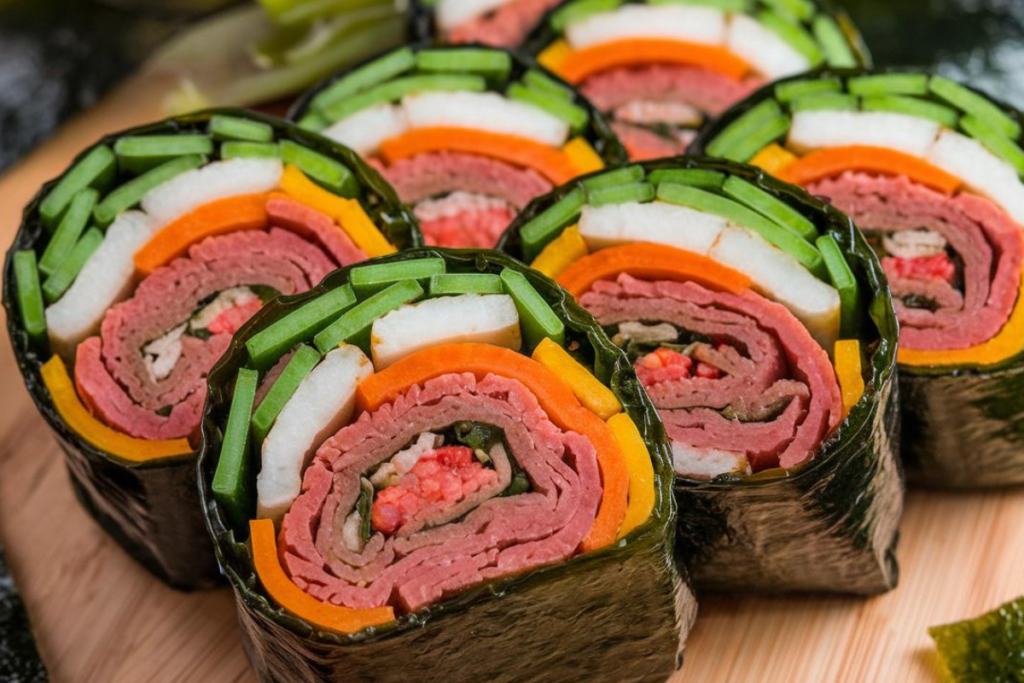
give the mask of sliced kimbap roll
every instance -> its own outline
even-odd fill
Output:
[[[701,126],[769,81],[824,65],[843,67],[863,66],[868,59],[855,28],[846,16],[825,11],[811,0],[628,0],[570,0],[548,15],[544,24],[527,43],[538,62],[578,88],[608,119],[634,161],[683,154]]]
[[[530,34],[541,22],[547,12],[560,4],[564,0],[415,0],[412,6],[413,25],[414,34],[423,39],[435,38],[441,42],[456,44],[478,43],[495,47],[514,49],[522,46]]]
[[[893,552],[902,504],[902,481],[893,445],[896,429],[894,381],[896,323],[878,262],[848,218],[798,189],[770,179],[752,167],[697,158],[646,162],[587,177],[538,201],[506,232],[501,247],[555,279],[589,311],[628,358],[664,422],[673,455],[681,534],[698,586],[735,590],[805,590],[873,593],[892,588],[897,578]]]
[[[401,199],[415,211],[428,245],[455,247],[492,247],[512,219],[530,200],[575,177],[625,160],[625,153],[598,113],[568,86],[538,67],[530,67],[507,51],[476,47],[404,47],[324,83],[305,97],[292,113],[301,126],[316,130],[360,152],[393,185]]]
[[[186,589],[211,584],[219,574],[197,501],[195,454],[208,373],[238,328],[273,296],[307,291],[335,269],[418,242],[411,220],[390,190],[353,152],[274,119],[228,110],[173,119],[111,135],[81,154],[62,176],[46,185],[28,207],[7,262],[4,287],[9,333],[28,389],[64,449],[76,493],[101,524],[139,561],[169,583]]]
[[[827,199],[857,222],[880,257],[892,291],[900,324],[899,359],[903,410],[903,451],[912,482],[951,487],[998,486],[1024,483],[1024,301],[1020,296],[1024,257],[1024,154],[1021,117],[1017,111],[944,77],[912,72],[867,72],[828,71],[787,81],[760,93],[703,134],[698,145],[708,153],[761,165],[780,177]],[[780,126],[768,135],[750,137],[747,126],[769,108],[776,112]]]
[[[671,468],[660,422],[627,363],[591,318],[550,281],[498,252],[423,249],[341,270],[312,292],[270,304],[241,330],[211,377],[199,466],[207,519],[220,560],[235,590],[248,653],[260,681],[409,680],[410,671],[422,683],[556,683],[575,679],[661,683],[677,669],[696,605],[674,560],[675,520]]]

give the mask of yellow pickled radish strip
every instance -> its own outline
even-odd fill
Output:
[[[841,392],[845,417],[860,399],[864,392],[865,386],[862,371],[860,343],[855,339],[837,340],[834,347],[835,369]]]
[[[572,55],[573,50],[566,40],[561,39],[554,42],[540,53],[537,57],[537,62],[542,66],[555,73],[559,73],[566,60]]]
[[[797,156],[782,147],[776,143],[772,143],[760,151],[750,160],[749,164],[760,168],[772,175],[777,175],[785,168],[794,162],[798,160]]]
[[[578,174],[582,175],[601,170],[605,168],[604,161],[587,140],[581,137],[575,137],[569,141],[562,147],[562,151],[568,159],[571,165],[576,169]]]
[[[602,383],[558,344],[546,337],[535,349],[532,356],[533,359],[550,370],[564,382],[580,402],[589,410],[605,420],[621,411],[621,405],[611,390]]]
[[[589,253],[586,244],[581,235],[577,224],[566,229],[555,239],[551,241],[531,263],[531,267],[551,278],[555,278],[573,263]]]
[[[649,519],[655,504],[655,476],[650,454],[636,425],[626,413],[620,413],[610,418],[607,423],[623,453],[629,473],[629,489],[627,509],[618,534],[619,540]]]
[[[305,176],[296,166],[289,164],[285,168],[281,181],[281,190],[296,201],[327,215],[337,222],[359,248],[370,258],[395,253],[396,249],[384,236],[372,221],[357,201],[340,197],[322,188]]]
[[[353,634],[370,627],[384,624],[394,621],[394,612],[392,607],[362,608],[350,608],[322,602],[303,591],[288,577],[280,563],[274,523],[269,519],[250,520],[250,533],[254,567],[261,583],[273,601],[286,610],[316,627],[344,634]]]
[[[94,417],[82,403],[62,359],[55,355],[41,367],[42,378],[57,412],[71,430],[93,446],[116,457],[133,462],[142,462],[192,454],[193,450],[187,439],[159,440],[150,440],[135,438],[111,428]]]
[[[899,347],[898,360],[900,364],[915,366],[993,365],[1007,360],[1024,351],[1024,297],[1019,294],[1013,310],[1007,322],[996,336],[981,344],[964,349],[944,350],[918,350]]]

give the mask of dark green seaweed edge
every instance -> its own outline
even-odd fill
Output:
[[[763,87],[730,109],[717,119],[707,122],[687,152],[696,155],[707,155],[707,147],[732,123],[756,106],[768,99],[775,99],[775,88],[782,84],[828,78],[846,79],[863,75],[906,74],[939,75],[932,71],[919,69],[899,68],[853,69],[820,68],[803,74],[778,80]],[[1020,353],[999,363],[988,365],[966,364],[958,366],[937,366],[929,367],[900,365],[900,373],[905,376],[924,377],[971,376],[978,378],[997,377],[1002,374],[1012,373],[1024,368],[1024,348]],[[1003,101],[966,83],[956,82],[992,102],[1024,127],[1024,113]]]
[[[516,577],[494,581],[470,589],[446,601],[380,627],[372,627],[348,636],[321,630],[271,603],[261,590],[252,563],[251,553],[245,537],[237,537],[211,491],[212,479],[223,436],[221,425],[226,421],[234,375],[248,362],[244,343],[253,334],[300,305],[347,283],[351,266],[332,273],[319,287],[300,295],[279,298],[265,306],[237,332],[230,347],[209,375],[209,390],[203,418],[203,439],[196,465],[205,517],[221,568],[249,610],[317,642],[336,644],[364,642],[417,628],[440,616],[464,612],[482,599],[497,597],[515,590],[525,590],[548,575],[562,573],[624,552],[633,544],[663,539],[673,549],[676,505],[672,490],[673,470],[665,431],[654,407],[641,387],[628,361],[610,341],[595,320],[564,291],[555,282],[506,255],[490,250],[461,250],[437,248],[423,248],[373,260],[377,264],[431,257],[444,258],[451,272],[498,272],[507,267],[522,273],[553,308],[566,325],[566,345],[578,342],[581,350],[602,361],[609,376],[598,378],[612,389],[640,431],[651,454],[657,479],[656,503],[649,520],[612,546],[580,555],[562,564],[536,569]]]
[[[6,561],[4,548],[0,545],[0,678],[11,683],[45,683],[50,680],[36,644],[28,613]]]
[[[825,14],[834,19],[847,40],[855,58],[862,67],[871,67],[872,59],[869,49],[857,27],[848,13],[830,0],[812,0],[816,6],[819,14]],[[546,13],[538,25],[528,36],[520,47],[525,52],[535,57],[563,35],[562,33],[553,29],[550,22],[551,17],[568,2],[564,0]],[[433,27],[433,19],[429,7],[424,10],[431,15],[427,20],[420,19],[412,25],[412,31],[421,31],[423,22],[428,20],[431,31]],[[645,0],[625,0],[624,4],[646,4]],[[414,7],[418,6],[422,0],[414,0]],[[820,45],[816,39],[815,44]]]
[[[422,245],[422,238],[415,220],[399,201],[393,190],[380,175],[353,152],[340,144],[277,118],[245,110],[226,108],[206,110],[108,134],[87,148],[68,165],[68,170],[98,144],[111,145],[119,138],[132,135],[169,134],[199,131],[215,114],[244,118],[268,124],[274,128],[276,140],[288,139],[340,161],[352,171],[366,194],[361,202],[376,224],[381,226],[388,240],[400,248],[411,248]],[[17,250],[41,248],[48,235],[38,215],[39,204],[62,177],[58,177],[46,182],[24,210],[22,221],[5,261],[3,301],[7,317],[7,328],[18,365],[28,390],[39,411],[64,442],[90,458],[111,462],[128,469],[147,469],[179,466],[184,461],[190,462],[195,453],[137,463],[126,461],[99,449],[82,439],[66,425],[53,406],[40,374],[40,367],[51,357],[49,348],[40,348],[33,344],[22,327],[16,300],[16,286],[13,269],[13,255]]]
[[[572,102],[586,110],[589,116],[589,122],[583,135],[609,168],[628,162],[628,154],[602,114],[572,86],[528,57],[519,52],[475,43],[469,43],[453,45],[437,41],[426,40],[398,49],[411,49],[414,53],[422,50],[442,48],[449,51],[485,49],[509,54],[512,59],[512,68],[509,80],[517,80],[528,70],[538,70],[573,93]],[[377,55],[348,69],[339,72],[322,81],[301,95],[295,102],[286,115],[290,121],[299,121],[310,111],[313,100],[323,91],[342,78],[383,56]]]

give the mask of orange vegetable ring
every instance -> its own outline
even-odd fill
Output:
[[[287,576],[280,563],[273,520],[268,519],[250,520],[250,531],[254,565],[260,581],[274,602],[295,615],[321,628],[344,634],[356,633],[368,627],[380,625],[394,621],[394,610],[389,607],[355,609],[322,602],[314,598],[301,589]]]
[[[229,197],[204,204],[176,219],[158,231],[134,256],[135,268],[146,277],[160,267],[185,254],[190,246],[207,237],[238,231],[264,229],[268,224],[266,205],[269,195],[264,193],[255,193]]]
[[[821,179],[837,176],[847,171],[862,171],[895,176],[904,175],[913,181],[951,196],[963,184],[960,179],[919,158],[892,149],[867,146],[845,146],[816,151],[789,164],[778,173],[779,178],[790,183],[804,186]]]
[[[593,74],[616,67],[655,64],[695,65],[738,81],[753,70],[750,64],[725,48],[692,42],[663,39],[624,39],[616,41],[602,43],[570,52],[564,56],[557,71],[562,78],[571,83],[578,84]]]
[[[571,158],[561,150],[518,136],[454,127],[432,127],[412,130],[384,142],[381,146],[381,154],[389,164],[401,159],[439,150],[446,150],[478,155],[493,158],[518,166],[534,169],[557,185],[567,182],[579,174]]]
[[[599,512],[581,548],[586,552],[609,545],[615,541],[626,512],[630,477],[624,454],[607,424],[581,404],[568,386],[554,373],[539,363],[515,351],[487,344],[466,343],[441,345],[411,354],[383,370],[368,377],[357,386],[356,401],[361,410],[372,411],[402,395],[410,387],[450,372],[471,372],[480,380],[490,373],[520,381],[535,395],[546,414],[560,428],[577,432],[587,437],[595,447],[603,483],[603,493]]]
[[[693,281],[727,291],[737,292],[747,289],[752,281],[747,275],[722,265],[706,256],[661,244],[639,242],[603,249],[581,258],[559,274],[557,278],[558,283],[572,295],[577,298],[589,290],[594,283],[600,280],[612,279],[622,272],[648,280],[662,279],[666,280]]]
[[[63,360],[54,354],[41,368],[41,375],[55,408],[70,430],[98,449],[124,460],[137,463],[182,456],[192,456],[193,450],[187,439],[151,440],[135,438],[111,428],[94,417],[80,400]]]

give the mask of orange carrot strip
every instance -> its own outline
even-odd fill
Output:
[[[817,180],[836,176],[848,171],[862,171],[895,176],[904,175],[913,181],[949,195],[953,194],[963,183],[960,179],[919,158],[892,149],[867,146],[845,146],[814,151],[790,164],[777,173],[780,179],[798,185],[807,185]]]
[[[357,388],[356,396],[357,404],[362,410],[372,411],[402,395],[412,386],[421,384],[443,374],[455,372],[471,372],[479,379],[491,374],[518,380],[532,392],[551,421],[561,428],[577,432],[587,437],[595,447],[603,482],[603,493],[599,512],[581,547],[585,552],[606,546],[614,542],[626,513],[630,478],[624,455],[613,433],[603,420],[581,404],[572,391],[555,373],[530,358],[511,350],[486,344],[465,343],[441,345],[411,354],[383,370],[364,379]]]
[[[135,268],[145,277],[161,266],[186,253],[189,247],[204,238],[236,231],[263,229],[269,224],[266,208],[268,193],[256,193],[229,197],[204,204],[178,218],[159,230],[134,256]]]
[[[180,456],[192,456],[193,450],[187,439],[149,440],[132,437],[116,430],[101,422],[91,414],[81,401],[62,359],[55,355],[41,367],[41,376],[57,412],[71,430],[100,450],[127,461],[142,462]]]
[[[940,350],[919,350],[900,347],[898,351],[898,360],[900,364],[915,366],[934,366],[993,365],[1009,359],[1024,350],[1024,290],[1022,290],[1007,322],[996,336],[981,344],[964,349]],[[1021,287],[1024,288],[1023,278]]]
[[[616,67],[656,63],[699,66],[738,81],[753,70],[750,64],[725,48],[692,42],[664,39],[623,39],[598,44],[561,56],[556,73],[570,83],[578,84],[593,74]]]
[[[577,298],[590,289],[593,284],[599,280],[612,279],[620,273],[626,273],[643,279],[693,281],[731,292],[739,292],[749,287],[751,281],[748,276],[722,265],[706,256],[660,244],[641,242],[603,249],[581,258],[559,274],[556,281],[572,295]]]
[[[394,612],[391,607],[369,608],[349,608],[322,602],[314,598],[301,589],[287,576],[280,563],[273,520],[268,519],[250,520],[250,530],[254,565],[260,581],[274,602],[296,616],[303,619],[320,628],[344,634],[356,633],[368,627],[381,625],[394,621]]]
[[[447,150],[490,157],[515,165],[535,169],[555,184],[562,184],[574,178],[578,173],[573,161],[561,150],[518,136],[454,127],[416,128],[381,144],[381,154],[389,164],[401,159],[433,151]]]

